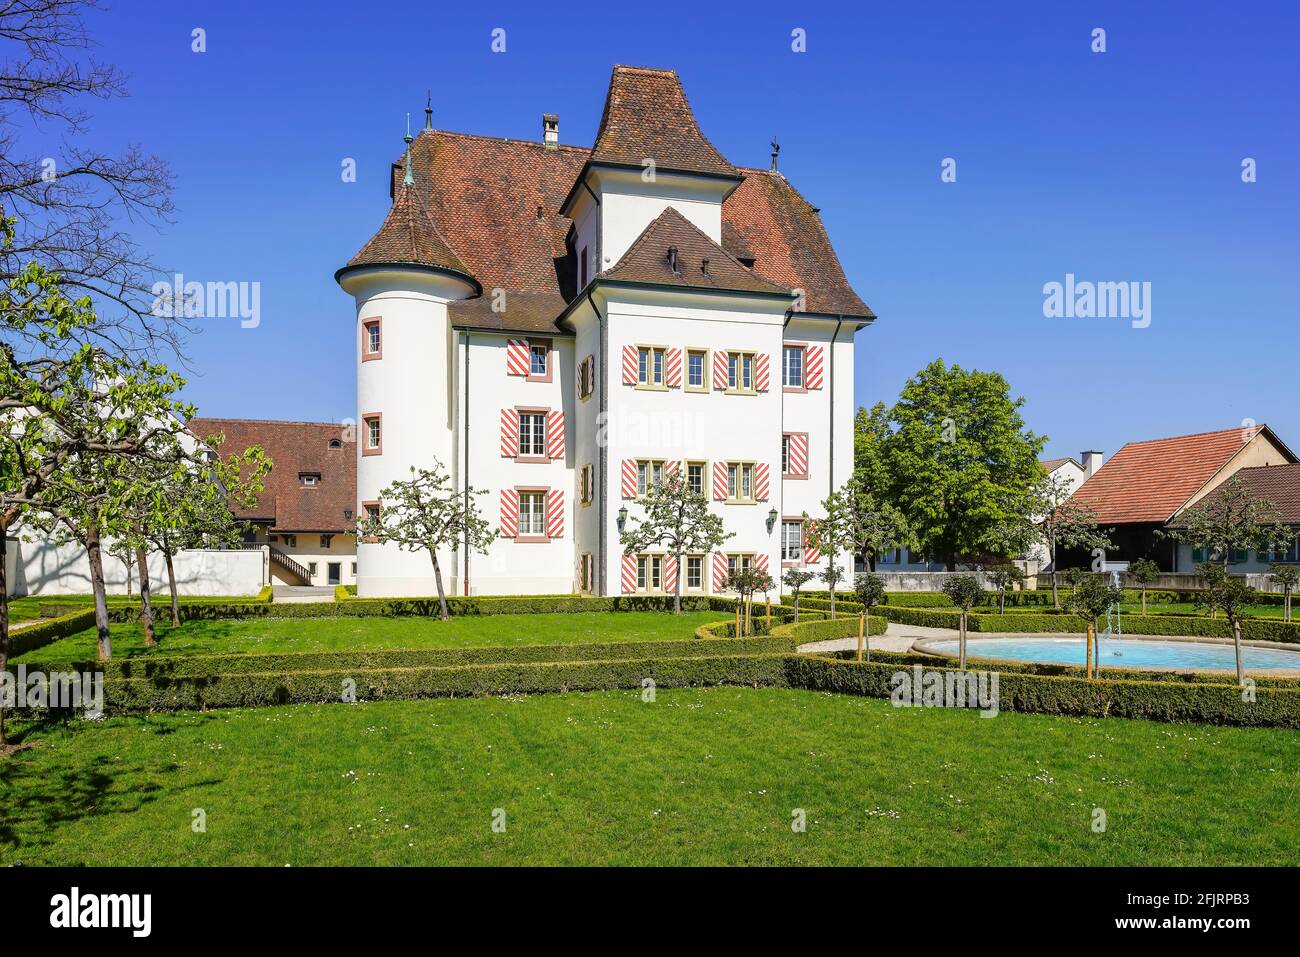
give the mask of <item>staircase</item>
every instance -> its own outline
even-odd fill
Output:
[[[276,565],[284,571],[298,578],[305,585],[311,585],[311,578],[309,570],[273,545],[267,545],[270,562]]]

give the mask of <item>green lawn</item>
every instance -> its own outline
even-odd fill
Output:
[[[987,720],[967,711],[894,709],[885,701],[802,691],[716,688],[661,691],[653,704],[630,692],[302,706],[130,718],[29,730],[32,747],[0,761],[0,865],[214,865],[574,864],[1293,865],[1300,855],[1300,757],[1296,733],[1008,714]],[[1090,828],[1096,806],[1109,816],[1104,834]],[[191,831],[193,810],[206,813],[206,834]],[[806,833],[790,827],[795,808],[806,811]],[[505,809],[505,833],[490,828],[495,808]]]
[[[192,620],[174,629],[167,623],[158,626],[159,647],[146,649],[139,624],[113,624],[110,630],[114,658],[203,654],[277,653],[566,644],[592,642],[689,639],[700,624],[729,617],[720,612],[691,612],[676,616],[662,612],[603,612],[566,614],[463,616],[444,621],[419,617],[368,617]],[[95,660],[95,632],[89,629],[28,653],[15,661],[61,662]]]

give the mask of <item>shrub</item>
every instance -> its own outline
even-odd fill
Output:
[[[40,648],[58,640],[94,627],[95,623],[93,608],[80,608],[55,618],[44,620],[36,624],[15,630],[11,626],[9,656],[12,658]]]

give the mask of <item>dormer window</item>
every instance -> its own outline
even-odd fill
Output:
[[[299,472],[300,483],[305,487],[315,487],[319,485],[321,478],[320,473],[310,472]]]

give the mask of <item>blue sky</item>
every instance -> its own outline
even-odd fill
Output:
[[[129,73],[131,98],[97,107],[91,135],[98,144],[142,143],[171,162],[177,178],[175,223],[141,237],[163,264],[190,279],[261,282],[261,325],[243,330],[234,319],[208,320],[191,342],[190,398],[208,416],[336,420],[354,415],[353,307],[331,275],[374,231],[387,208],[386,165],[399,155],[406,112],[418,127],[429,88],[439,128],[537,140],[542,112],[560,113],[562,141],[590,145],[612,65],[617,62],[678,69],[705,133],[735,164],[766,164],[770,137],[781,139],[781,168],[821,212],[852,283],[881,319],[857,337],[857,402],[893,401],[907,376],[934,358],[1004,373],[1053,455],[1095,447],[1111,452],[1129,440],[1266,422],[1300,448],[1296,322],[1300,251],[1300,60],[1294,53],[1300,14],[1288,3],[930,3],[819,10],[812,4],[493,5],[221,2],[177,4],[119,0],[90,19],[101,57]],[[1083,280],[1151,282],[1151,324],[1139,330],[1123,319],[1045,319],[1042,286],[1069,273]],[[957,182],[940,182],[941,161],[957,160]],[[206,30],[207,53],[190,52],[194,27]],[[1107,52],[1091,52],[1091,30],[1105,28]],[[1257,161],[1258,182],[1240,181],[1245,157]],[[491,53],[491,31],[506,30],[506,53]],[[357,160],[357,182],[341,181],[343,159]],[[790,50],[794,28],[806,30],[807,53]]]

